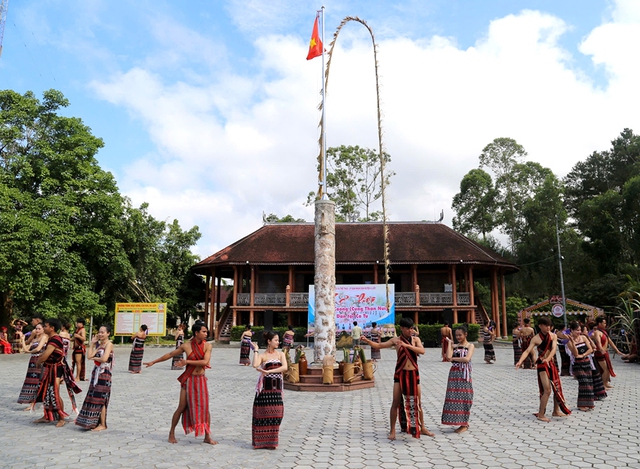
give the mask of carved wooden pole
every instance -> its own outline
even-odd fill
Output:
[[[315,205],[315,266],[314,287],[315,291],[314,362],[321,362],[326,355],[335,355],[335,226],[335,203],[329,200],[316,200]]]

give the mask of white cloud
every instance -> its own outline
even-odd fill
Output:
[[[592,151],[605,149],[625,126],[640,131],[638,72],[633,58],[638,56],[639,32],[637,2],[618,1],[611,20],[594,29],[581,43],[579,50],[607,68],[610,80],[604,90],[591,83],[580,70],[574,70],[570,53],[559,45],[559,38],[572,27],[559,18],[532,10],[494,20],[472,48],[460,49],[454,40],[437,36],[420,39],[392,38],[380,42],[379,51],[386,150],[392,155],[391,169],[397,172],[388,193],[388,207],[393,220],[435,219],[444,208],[448,224],[451,220],[451,200],[463,175],[476,166],[481,149],[496,137],[513,137],[528,150],[529,157],[563,177],[577,161],[585,159]],[[316,189],[319,59],[305,62],[308,38],[264,34],[256,41],[257,65],[250,75],[239,76],[230,69],[208,75],[191,71],[180,81],[167,82],[158,72],[139,66],[91,85],[100,97],[126,109],[144,124],[158,152],[131,163],[119,183],[123,191],[137,203],[149,201],[151,213],[160,218],[178,218],[184,228],[197,223],[204,235],[198,249],[201,255],[208,255],[260,227],[262,211],[313,219],[312,210],[302,206],[308,192]],[[352,27],[339,39],[333,59],[327,102],[328,146],[347,144],[377,147],[375,89],[370,41]],[[241,17],[238,3],[231,7]],[[257,20],[248,18],[245,28]]]

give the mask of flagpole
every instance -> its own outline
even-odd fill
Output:
[[[327,171],[326,148],[326,130],[325,111],[326,107],[325,90],[325,52],[324,48],[325,40],[325,8],[323,5],[320,11],[322,15],[322,35],[321,39],[322,45],[322,77],[321,75],[322,83],[322,114],[321,118],[323,125],[321,126],[322,136],[321,134],[322,150],[323,174],[323,190],[322,199],[327,201]]]

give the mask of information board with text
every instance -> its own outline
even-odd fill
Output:
[[[148,328],[148,336],[162,336],[166,335],[166,303],[116,303],[115,310],[115,336],[121,336],[132,335],[139,330],[141,325],[145,324]]]

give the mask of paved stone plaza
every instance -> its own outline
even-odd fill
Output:
[[[215,446],[204,445],[192,435],[185,436],[179,425],[176,446],[167,442],[168,427],[179,395],[178,371],[171,371],[169,362],[159,364],[137,376],[127,373],[129,348],[117,346],[113,386],[108,416],[108,430],[101,433],[86,432],[71,423],[59,429],[51,425],[36,425],[31,422],[41,416],[41,404],[33,415],[22,411],[24,407],[16,403],[27,367],[28,355],[0,355],[0,468],[129,468],[137,466],[145,468],[340,468],[382,467],[387,468],[545,468],[566,467],[595,468],[640,467],[639,410],[640,366],[613,360],[618,377],[613,380],[615,387],[604,402],[597,403],[594,412],[585,413],[575,410],[571,416],[544,424],[535,420],[533,414],[537,409],[538,395],[535,371],[514,369],[511,348],[497,348],[497,364],[484,365],[481,346],[475,355],[473,375],[475,396],[469,432],[459,435],[439,423],[444,399],[449,364],[440,362],[439,349],[429,349],[420,360],[424,411],[427,425],[437,436],[417,440],[398,431],[398,439],[392,442],[386,439],[395,357],[395,351],[383,350],[376,376],[376,388],[345,393],[306,393],[285,391],[285,414],[280,434],[280,446],[276,451],[253,450],[251,446],[251,409],[258,373],[252,368],[238,366],[239,348],[219,347],[213,350],[212,369],[208,370],[213,438],[220,443]],[[572,410],[576,407],[577,381],[564,376],[563,386]],[[147,346],[144,360],[156,358],[170,349]],[[84,392],[77,396],[79,406],[83,403]],[[84,381],[80,386],[86,391],[88,384]],[[65,406],[69,405],[64,389]]]

